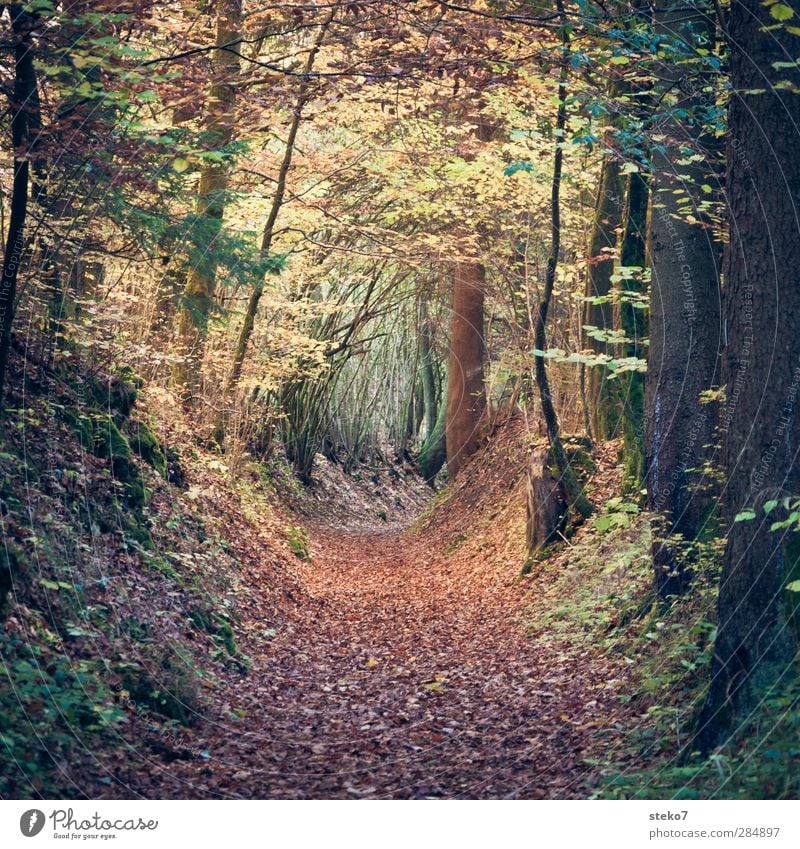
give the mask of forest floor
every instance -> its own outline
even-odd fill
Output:
[[[185,752],[140,765],[114,790],[154,797],[357,798],[547,798],[586,797],[593,770],[585,761],[601,729],[610,729],[621,710],[619,692],[625,673],[619,662],[559,639],[532,640],[528,634],[530,582],[519,578],[520,558],[509,560],[509,548],[519,549],[520,502],[518,480],[475,487],[488,466],[474,468],[472,479],[450,496],[450,510],[435,506],[411,528],[379,526],[350,533],[318,516],[306,523],[311,539],[309,558],[296,566],[297,604],[277,632],[265,632],[273,602],[267,600],[261,619],[257,594],[240,631],[250,636],[239,644],[254,664],[246,677],[231,677],[190,734]],[[458,526],[470,530],[453,535]]]
[[[319,457],[312,486],[303,488],[280,459],[227,458],[200,446],[177,406],[151,393],[133,407],[128,383],[103,374],[79,383],[55,375],[5,424],[0,459],[0,524],[12,585],[0,617],[0,796],[7,798],[623,798],[793,798],[800,694],[781,694],[757,722],[776,728],[767,758],[750,757],[748,725],[731,747],[708,762],[681,760],[710,661],[716,557],[711,553],[689,599],[666,607],[653,604],[650,517],[620,494],[619,442],[599,445],[578,464],[596,513],[567,540],[550,548],[524,575],[527,457],[541,438],[518,416],[500,426],[454,484],[434,494],[406,462],[348,471]]]

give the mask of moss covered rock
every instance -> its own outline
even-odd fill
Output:
[[[106,415],[96,419],[94,427],[94,440],[95,452],[97,456],[109,458],[114,478],[124,485],[126,499],[131,506],[138,507],[144,505],[146,498],[146,491],[137,466],[133,459],[133,455],[130,444],[124,434],[120,431],[111,415]]]
[[[162,477],[166,478],[168,470],[166,457],[159,441],[150,428],[143,423],[137,421],[131,423],[129,427],[131,449],[143,460],[156,470]]]

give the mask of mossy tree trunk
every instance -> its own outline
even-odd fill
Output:
[[[583,324],[601,332],[613,330],[612,280],[615,262],[614,254],[622,221],[622,180],[619,162],[607,154],[602,163],[589,247],[585,294],[588,299],[584,306]],[[618,385],[608,379],[607,367],[595,366],[586,370],[585,392],[591,423],[591,432],[594,439],[603,441],[613,437],[619,425],[619,400],[617,396]],[[584,329],[584,347],[598,354],[613,355],[612,345]]]
[[[209,320],[213,309],[217,270],[215,241],[222,229],[228,183],[229,164],[211,160],[202,165],[197,192],[196,210],[209,243],[201,251],[202,256],[189,271],[183,293],[177,319],[177,346],[180,357],[173,370],[173,380],[184,401],[192,401],[197,397],[200,387],[200,373]],[[213,82],[209,91],[205,122],[206,143],[211,150],[221,150],[229,145],[233,136],[236,101],[236,83],[240,68],[238,50],[222,47],[239,39],[242,25],[242,0],[216,0],[216,48],[213,53]]]
[[[614,323],[624,333],[626,341],[621,345],[621,355],[626,358],[646,359],[647,311],[643,305],[645,290],[643,276],[646,264],[646,242],[648,199],[647,179],[637,172],[628,178],[623,220],[624,227],[620,248],[621,279],[619,283],[620,295]],[[619,376],[619,395],[622,407],[623,459],[624,463],[623,486],[627,492],[637,496],[644,482],[644,409],[645,375],[639,371],[631,371]]]

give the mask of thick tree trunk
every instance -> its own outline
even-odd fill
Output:
[[[615,324],[625,335],[626,340],[622,346],[622,356],[646,360],[646,348],[644,344],[648,331],[648,312],[640,305],[644,291],[643,274],[646,263],[646,235],[648,200],[647,180],[639,174],[632,174],[628,181],[623,219],[624,229],[620,247],[620,266],[624,269],[637,269],[623,274],[620,283],[620,295]],[[644,410],[645,374],[633,370],[619,377],[622,407],[623,455],[624,466],[623,485],[626,491],[637,496],[644,482]]]
[[[534,557],[546,546],[557,538],[565,523],[567,516],[567,506],[560,488],[558,470],[551,451],[546,448],[537,448],[531,455],[528,462],[526,486],[526,538],[529,557]]]
[[[721,419],[725,438],[724,459],[727,476],[724,505],[728,534],[719,595],[719,615],[711,682],[697,740],[705,751],[722,742],[733,723],[794,673],[793,620],[796,625],[800,594],[785,591],[785,584],[800,577],[800,535],[790,530],[770,531],[771,523],[786,516],[781,507],[765,515],[764,502],[800,494],[800,416],[797,409],[800,390],[800,350],[796,336],[800,325],[800,287],[796,284],[800,260],[800,159],[798,152],[800,117],[800,74],[793,62],[797,52],[797,37],[780,28],[760,0],[742,0],[731,7],[730,21],[732,92],[729,116],[727,185],[730,221],[730,247],[726,264],[725,322],[727,343],[723,364],[728,400]],[[736,515],[747,508],[755,510],[755,519],[735,522]],[[785,0],[794,11],[792,23],[800,18],[800,0]]]
[[[11,204],[0,288],[0,414],[3,410],[3,396],[10,349],[18,276],[25,246],[25,228],[27,219],[31,154],[36,144],[36,137],[41,125],[37,78],[31,40],[32,30],[35,25],[35,16],[25,10],[22,4],[7,5],[13,31],[15,64],[14,87],[10,105],[12,144],[14,153]]]
[[[208,162],[202,167],[197,193],[197,213],[207,228],[208,241],[201,260],[189,271],[177,320],[178,347],[181,358],[174,368],[173,379],[185,400],[190,401],[198,394],[200,382],[200,371],[208,324],[213,306],[217,267],[214,242],[221,230],[228,184],[228,167],[226,163]],[[236,93],[236,79],[240,69],[239,58],[235,51],[224,49],[215,49],[213,57],[215,79],[210,89],[205,125],[209,145],[216,149],[224,148],[231,142],[235,117]],[[242,0],[218,0],[216,10],[216,45],[221,46],[239,38],[242,24]]]
[[[463,261],[455,264],[453,284],[452,317],[448,369],[448,386],[446,420],[446,439],[448,474],[450,480],[455,479],[465,462],[479,446],[486,403],[484,381],[484,361],[485,355],[484,322],[485,268],[479,262]]]
[[[600,300],[585,302],[583,324],[601,331],[610,331],[613,327],[613,305],[610,299],[615,262],[614,251],[622,218],[622,182],[619,163],[607,155],[602,162],[594,217],[590,239],[585,294],[587,298]],[[614,381],[609,381],[606,366],[593,366],[586,371],[586,395],[591,423],[592,438],[603,442],[614,435],[619,423],[619,405]],[[612,355],[612,346],[584,330],[584,347],[598,354]]]
[[[645,393],[647,507],[660,517],[655,524],[653,550],[656,589],[661,598],[684,592],[691,578],[690,546],[705,527],[715,501],[701,471],[709,456],[715,424],[715,407],[700,403],[701,393],[719,385],[719,353],[721,342],[719,274],[721,250],[700,208],[701,200],[708,197],[699,188],[709,181],[708,166],[686,161],[688,153],[701,142],[700,122],[672,117],[665,121],[666,141],[653,147],[649,247],[652,276],[650,304],[650,343]],[[707,36],[707,17],[688,13],[683,3],[676,2],[675,10],[658,13],[657,29],[680,43],[659,66],[659,76],[666,79],[671,93],[679,95],[672,112],[692,107],[692,96],[680,97],[679,76],[689,73],[686,64],[678,64],[675,56],[692,52]]]

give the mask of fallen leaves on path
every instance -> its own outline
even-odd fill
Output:
[[[598,734],[621,733],[619,691],[625,673],[617,660],[546,634],[527,638],[530,595],[542,585],[519,577],[524,523],[519,454],[527,449],[517,433],[495,440],[494,456],[470,467],[457,488],[412,530],[384,528],[346,532],[316,517],[309,525],[312,558],[291,565],[291,598],[275,621],[280,592],[268,546],[260,566],[257,537],[238,534],[244,551],[242,579],[248,587],[238,630],[240,646],[253,662],[246,676],[232,670],[218,680],[211,706],[191,729],[132,748],[109,770],[104,770],[93,795],[193,798],[571,798],[588,796],[593,770],[585,761]],[[497,451],[505,452],[505,462],[497,462]]]
[[[525,637],[525,594],[532,587],[518,578],[520,561],[508,554],[518,543],[521,504],[513,487],[503,484],[504,497],[487,518],[481,509],[470,527],[468,511],[446,523],[423,524],[418,530],[346,533],[319,522],[311,527],[312,561],[297,564],[297,579],[302,597],[280,628],[264,636],[270,621],[259,622],[258,604],[248,605],[242,648],[254,659],[249,675],[229,679],[212,712],[187,734],[189,749],[200,756],[134,765],[127,772],[128,791],[147,796],[282,798],[565,798],[587,796],[587,753],[598,730],[612,726],[619,710],[618,691],[622,672],[609,658],[543,636],[535,641]],[[453,535],[453,521],[470,530],[454,549],[446,543]],[[257,581],[257,566],[248,578]]]

